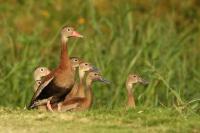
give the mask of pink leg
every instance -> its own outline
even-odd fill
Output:
[[[50,101],[48,101],[47,104],[47,109],[52,112],[54,112],[51,106]]]
[[[57,104],[58,108],[59,113],[61,110],[62,103],[59,103]]]

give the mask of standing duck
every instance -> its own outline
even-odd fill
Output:
[[[126,104],[127,108],[135,108],[135,100],[133,95],[132,92],[133,85],[137,83],[140,83],[145,85],[149,83],[143,79],[139,76],[135,74],[129,74],[129,75],[126,81],[126,86],[128,97],[127,106]]]
[[[72,97],[68,99],[65,99],[62,103],[62,107],[60,111],[64,111],[75,110],[85,110],[90,108],[92,104],[93,99],[92,98],[93,94],[92,93],[92,83],[95,81],[100,81],[105,83],[109,83],[109,81],[105,80],[101,75],[99,72],[94,71],[90,71],[87,76],[86,79],[86,91],[83,97]]]
[[[35,107],[34,103],[39,100],[49,99],[47,102],[47,108],[52,111],[51,104],[49,103],[53,103],[58,101],[62,101],[65,96],[69,93],[72,88],[74,84],[74,71],[71,64],[70,59],[68,55],[68,50],[67,43],[69,38],[72,37],[84,37],[81,35],[72,28],[70,27],[66,27],[66,26],[62,28],[61,33],[61,46],[60,63],[58,67],[45,77],[41,84],[33,96],[30,103],[28,107],[28,109],[31,109]]]

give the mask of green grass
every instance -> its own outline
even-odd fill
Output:
[[[94,98],[93,110],[85,113],[73,113],[74,117],[86,118],[95,122],[91,124],[91,128],[87,129],[87,125],[81,125],[80,130],[118,130],[130,131],[133,127],[128,124],[129,117],[139,118],[140,116],[131,113],[121,112],[126,116],[120,116],[119,120],[123,119],[128,122],[121,125],[116,122],[119,111],[114,111],[119,107],[123,106],[126,100],[125,81],[128,73],[138,73],[151,83],[146,87],[140,86],[136,86],[135,92],[137,106],[140,106],[146,110],[151,107],[148,113],[142,113],[143,116],[149,120],[130,120],[135,124],[140,123],[135,130],[142,131],[147,130],[172,132],[175,131],[192,131],[193,127],[197,127],[196,121],[197,117],[200,113],[200,62],[199,57],[200,45],[199,41],[200,32],[199,28],[200,12],[198,1],[184,1],[180,4],[177,0],[171,1],[164,1],[150,0],[145,2],[137,0],[127,0],[125,3],[120,0],[113,1],[101,0],[52,1],[46,0],[41,1],[25,0],[14,1],[14,0],[4,2],[0,1],[0,83],[0,106],[5,107],[7,111],[2,111],[2,119],[7,121],[9,129],[23,129],[23,124],[18,128],[13,123],[17,122],[18,117],[22,117],[22,122],[28,127],[40,126],[44,118],[44,125],[51,128],[51,122],[47,120],[53,120],[50,116],[54,118],[58,115],[56,122],[61,123],[59,130],[64,130],[63,126],[66,121],[59,117],[67,114],[48,114],[44,113],[38,123],[33,122],[41,115],[36,112],[29,112],[20,110],[28,104],[33,94],[32,90],[33,86],[33,71],[38,66],[46,66],[52,69],[56,67],[59,61],[60,44],[59,39],[59,34],[60,28],[64,25],[74,26],[86,38],[82,39],[71,39],[69,43],[70,55],[80,57],[90,62],[96,66],[101,70],[104,77],[112,82],[109,86],[98,83],[93,84]],[[66,128],[74,127],[75,123],[82,123],[77,120],[73,120],[69,122]],[[171,118],[175,121],[171,121],[165,116],[178,111],[177,119],[176,115]],[[101,115],[109,116],[108,120],[111,124],[104,124],[105,121],[101,119]],[[184,116],[184,112],[190,112],[192,116]],[[30,117],[30,121],[25,122],[26,117]],[[97,110],[105,107],[109,110],[99,110]],[[183,121],[185,126],[181,126],[181,121]],[[162,111],[159,115],[160,107]],[[53,130],[58,130],[52,126]],[[15,108],[11,111],[9,108]],[[31,117],[32,114],[37,116]]]
[[[195,114],[185,113],[186,114],[181,114],[170,109],[152,108],[139,108],[135,110],[125,110],[120,108],[112,110],[104,109],[92,110],[84,112],[78,112],[56,113],[45,113],[33,111],[28,111],[20,109],[14,111],[10,109],[1,108],[0,113],[0,117],[1,121],[0,124],[0,131],[13,132],[66,132],[66,131],[70,133],[73,132],[79,133],[80,132],[96,133],[105,132],[115,133],[118,132],[130,133],[135,132],[139,133],[146,132],[155,132],[153,133],[162,132],[179,132],[183,133],[192,132],[197,133],[200,129],[199,125],[200,125],[199,116]]]

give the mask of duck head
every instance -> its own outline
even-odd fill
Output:
[[[110,82],[102,77],[102,76],[99,72],[95,71],[90,71],[87,76],[87,79],[90,79],[92,81],[98,81],[108,84],[110,84]]]
[[[127,84],[130,85],[138,83],[140,83],[144,85],[147,85],[148,83],[146,80],[142,79],[139,75],[135,74],[129,74],[128,78],[127,79]]]
[[[70,27],[64,26],[61,31],[61,37],[62,35],[63,39],[67,39],[71,37],[83,38],[83,35],[82,35],[76,31],[73,27]]]
[[[80,62],[81,64],[81,59],[77,57],[70,57],[71,64],[74,69],[78,67],[79,67]]]
[[[95,70],[93,71],[98,71],[98,69],[91,64],[87,62],[83,61],[79,64],[79,70],[85,72]]]
[[[85,74],[85,72],[92,71],[92,70],[97,71],[97,68],[90,64],[90,63],[83,61],[79,64],[79,76],[81,80],[84,76]]]
[[[34,74],[34,79],[35,81],[40,80],[41,80],[42,77],[48,75],[51,71],[46,67],[39,67],[35,69]]]

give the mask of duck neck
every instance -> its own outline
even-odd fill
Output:
[[[79,73],[80,81],[77,92],[77,96],[81,97],[85,97],[85,92],[83,80],[84,78],[85,72],[80,70],[79,68]]]
[[[67,47],[68,38],[61,36],[61,47],[60,62],[60,66],[61,68],[65,68],[69,66],[70,64],[70,60],[68,54],[68,45]]]
[[[87,78],[86,81],[86,95],[85,106],[86,108],[90,108],[92,104],[93,99],[92,86],[92,80],[89,78]]]
[[[84,71],[80,70],[80,69],[79,67],[79,72],[80,84],[83,84],[83,80],[85,73]]]
[[[130,108],[135,108],[135,100],[133,94],[131,90],[133,88],[133,84],[129,83],[126,83],[126,87],[128,95],[127,107]]]

